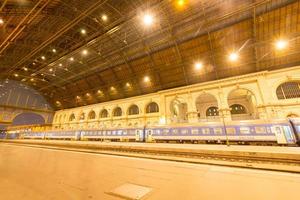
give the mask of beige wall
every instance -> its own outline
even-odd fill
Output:
[[[295,67],[272,71],[266,71],[240,76],[214,81],[161,91],[151,94],[97,104],[69,109],[56,111],[53,126],[60,129],[94,128],[98,128],[122,126],[140,126],[158,124],[168,124],[186,122],[210,121],[223,119],[227,121],[235,119],[239,120],[256,119],[265,119],[284,118],[290,114],[295,114],[300,116],[300,98],[284,100],[278,100],[276,94],[276,88],[282,83],[288,81],[300,81],[300,67]],[[230,107],[234,102],[245,106],[248,114],[239,116],[231,116],[230,111]],[[211,119],[205,116],[206,110],[211,106],[217,106],[219,109],[219,117]],[[159,106],[159,113],[145,114],[145,108],[151,102],[156,102]],[[214,102],[206,102],[196,105],[197,98],[204,95],[213,96],[215,100]],[[136,104],[140,110],[140,114],[131,116],[127,115],[127,110],[132,104]],[[246,99],[235,97],[233,99],[231,94],[237,90],[248,91],[249,95]],[[117,106],[121,107],[123,112],[123,117],[112,117],[112,110]],[[109,113],[109,117],[104,119],[99,118],[99,112],[105,108]],[[90,111],[96,111],[96,119],[92,120],[86,120]],[[187,105],[186,113],[177,113],[181,111],[180,103]],[[69,117],[73,112],[77,119],[73,122],[69,122]],[[79,115],[84,112],[86,117],[84,121],[79,121]],[[174,102],[176,102],[176,111],[173,110]],[[173,115],[175,111],[178,115]]]

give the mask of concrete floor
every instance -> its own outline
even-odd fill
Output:
[[[108,200],[113,199],[117,200],[122,198],[108,194],[108,192],[125,183],[131,183],[152,188],[152,190],[145,199],[159,200],[196,199],[194,200],[207,199],[231,199],[246,200],[261,199],[265,200],[270,199],[274,200],[279,199],[285,200],[299,199],[300,178],[300,174],[294,174],[235,168],[201,165],[155,160],[122,157],[94,154],[16,146],[14,145],[0,144],[0,200],[83,200],[87,199]]]

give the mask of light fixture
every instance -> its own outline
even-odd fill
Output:
[[[59,63],[59,66],[62,67],[62,63]]]
[[[286,40],[280,39],[281,40],[277,40],[275,44],[277,50],[282,50],[286,48],[288,43]]]
[[[184,6],[185,2],[185,0],[177,0],[177,5],[180,7]]]
[[[110,90],[114,91],[115,89],[116,88],[112,86],[111,85]]]
[[[231,52],[233,53],[229,54],[229,60],[232,61],[237,61],[239,57],[239,55],[235,52]]]
[[[32,82],[35,80],[32,78],[29,80]]]
[[[16,77],[20,76],[18,74],[14,74],[15,78]]]
[[[24,71],[28,71],[28,68],[26,67],[23,68]]]
[[[126,85],[126,87],[130,87],[131,86],[129,82],[127,82]]]
[[[85,29],[81,29],[80,33],[81,31],[81,34],[85,35],[86,34],[86,30]]]
[[[4,21],[1,17],[0,20],[0,25],[4,24]]]
[[[144,82],[149,82],[150,80],[151,79],[147,76],[144,77]]]
[[[74,58],[72,57],[69,58],[70,61],[74,61]]]
[[[86,96],[90,96],[90,93],[86,93]]]
[[[88,53],[88,51],[86,49],[82,51],[83,56],[84,55],[87,55]]]
[[[56,49],[54,47],[52,50],[53,53],[56,53]]]
[[[196,70],[200,70],[203,66],[204,65],[200,62],[196,62],[194,66]]]
[[[103,92],[100,90],[98,90],[97,93],[100,94]]]
[[[149,14],[145,14],[143,17],[143,22],[146,26],[150,26],[153,22],[154,21],[153,16]]]
[[[108,18],[107,15],[103,14],[101,17],[101,18],[103,21],[107,21]]]
[[[51,68],[50,67],[49,72],[53,72],[53,69]]]
[[[41,59],[44,60],[46,59],[45,56],[41,56]]]
[[[76,96],[77,99],[80,99],[80,96]]]

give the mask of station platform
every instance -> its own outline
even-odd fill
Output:
[[[157,143],[110,142],[88,141],[73,141],[51,140],[0,140],[3,142],[24,145],[31,145],[63,149],[99,153],[148,158],[154,159],[169,160],[184,162],[201,163],[210,164],[231,166],[274,170],[294,172],[300,173],[300,147],[272,146],[265,146],[221,145],[189,144]]]

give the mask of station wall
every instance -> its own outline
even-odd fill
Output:
[[[54,116],[53,127],[56,129],[83,129],[87,128],[91,129],[96,128],[125,127],[164,124],[190,123],[225,120],[223,121],[261,119],[262,120],[277,119],[289,117],[296,117],[300,116],[300,66],[272,71],[265,71],[209,82],[191,85],[183,87],[160,91],[156,93],[124,99],[69,109],[57,111]]]

